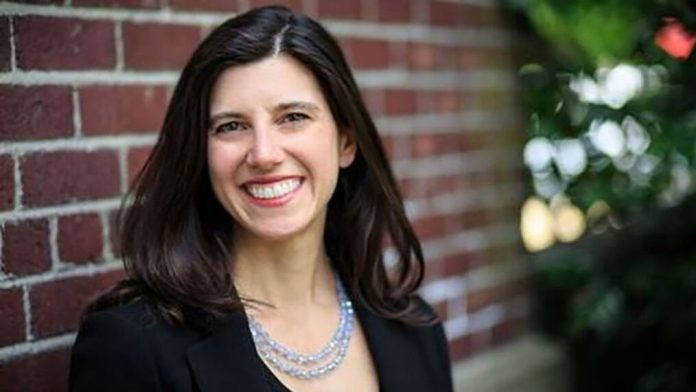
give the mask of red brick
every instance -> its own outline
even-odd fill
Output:
[[[441,320],[447,320],[448,316],[447,311],[447,303],[446,301],[442,301],[434,304],[432,304],[434,309]]]
[[[73,108],[70,88],[64,87],[52,86],[30,87],[3,85],[0,88],[0,116],[3,120],[0,124],[0,140],[15,140],[40,139],[71,136],[73,132]]]
[[[9,18],[5,17],[0,18],[0,71],[9,71],[11,64],[11,52],[10,39]]]
[[[490,343],[489,331],[481,331],[462,336],[450,341],[450,358],[453,363],[469,357],[487,348]]]
[[[61,5],[65,3],[65,0],[22,0],[21,3],[34,4],[40,5],[41,4],[59,4]]]
[[[466,47],[457,49],[456,60],[458,68],[462,70],[488,68],[494,68],[498,69],[503,68],[508,68],[512,67],[513,60],[510,52],[503,48],[475,48]]]
[[[467,70],[474,69],[480,67],[482,60],[479,52],[471,48],[461,48],[458,57],[458,64],[459,68],[463,70]]]
[[[23,203],[29,207],[49,205],[73,201],[117,196],[120,188],[120,178],[117,152],[102,150],[93,152],[73,151],[66,151],[46,153],[38,153],[26,156],[21,163],[21,168],[23,183]]]
[[[448,232],[459,232],[461,231],[475,229],[484,227],[488,223],[492,223],[495,221],[489,217],[486,210],[482,208],[472,208],[465,211],[461,211],[447,216],[446,226]]]
[[[435,0],[430,2],[430,15],[432,23],[438,25],[457,25],[461,23],[464,18],[461,14],[465,11],[465,5],[447,1],[439,1]]]
[[[444,235],[446,232],[445,221],[445,217],[441,215],[431,216],[420,218],[416,220],[412,223],[417,235],[419,239],[424,240],[430,239]]]
[[[379,89],[361,89],[361,95],[365,105],[370,113],[374,115],[378,114],[382,114],[384,110],[384,97],[383,90]]]
[[[483,265],[485,259],[481,252],[464,252],[461,253],[449,255],[443,258],[443,272],[447,275],[459,275],[467,272],[477,266]]]
[[[125,8],[144,8],[148,9],[157,8],[161,5],[159,0],[73,0],[72,4],[75,6],[93,6],[102,7]]]
[[[151,151],[151,147],[144,147],[140,148],[136,148],[128,150],[128,178],[129,184],[132,184],[135,179],[140,172],[143,167],[149,156]]]
[[[457,69],[460,52],[457,48],[445,46],[420,43],[408,43],[407,48],[407,60],[409,68],[414,69]]]
[[[466,336],[459,337],[449,342],[449,347],[450,361],[455,362],[470,357],[473,352],[472,341],[471,335],[464,335]]]
[[[387,89],[384,93],[384,114],[392,115],[397,114],[414,114],[417,110],[417,104],[416,106],[417,97],[416,92],[412,90],[398,89]]]
[[[117,281],[123,277],[123,272],[120,270],[99,275],[87,277],[78,277],[49,282],[32,287],[29,296],[32,312],[32,326],[35,337],[45,337],[75,330],[78,326],[80,318],[86,306],[100,294],[112,287]]]
[[[181,69],[185,65],[193,51],[201,39],[201,30],[197,27],[191,26],[160,24],[146,24],[124,23],[123,30],[125,64],[127,68],[140,69]],[[177,43],[175,44],[164,44],[166,43]]]
[[[440,258],[427,258],[426,263],[424,274],[424,285],[434,281],[443,279],[445,277],[443,271],[443,265]]]
[[[14,184],[14,167],[13,160],[9,155],[0,156],[0,211],[12,209],[14,204],[14,193],[15,189]]]
[[[81,263],[89,262],[101,257],[103,241],[102,236],[102,228],[101,221],[98,215],[94,214],[87,215],[74,215],[61,217],[58,222],[58,247],[60,260],[68,262]]]
[[[466,211],[465,211],[453,217],[456,223],[449,227],[452,229],[458,231],[475,228],[481,228],[485,226],[489,221],[488,215],[486,210],[482,208],[478,208]]]
[[[457,145],[455,144],[459,139],[458,135],[447,134],[445,135],[438,135],[418,134],[411,137],[411,142],[410,144],[412,148],[411,155],[415,158],[419,158],[436,155],[436,154],[441,153],[457,151]],[[447,140],[451,143],[443,145],[442,140]]]
[[[56,392],[67,392],[68,388],[68,380],[70,356],[70,352],[68,348],[65,348],[57,350],[39,353],[14,359],[7,362],[0,363],[0,378],[3,392],[43,392],[47,391]]]
[[[361,6],[362,2],[359,0],[351,0],[347,1],[318,1],[318,13],[320,18],[339,19],[360,19],[361,15]]]
[[[167,87],[159,86],[91,86],[80,89],[80,107],[83,132],[87,134],[106,134],[140,132],[156,132],[161,128],[168,100]]]
[[[435,25],[460,26],[475,27],[490,26],[500,22],[497,8],[489,5],[485,6],[458,3],[450,1],[440,1],[436,0],[430,2],[430,13],[431,23]]]
[[[493,345],[498,345],[511,340],[516,337],[520,336],[528,327],[528,321],[526,317],[519,317],[515,318],[507,319],[491,327],[491,339]]]
[[[407,51],[408,63],[409,67],[413,69],[430,69],[434,68],[436,64],[437,50],[435,46],[429,44],[419,43],[409,43]]]
[[[15,275],[26,275],[41,272],[49,269],[51,264],[50,257],[49,232],[48,221],[38,219],[9,223],[5,223],[3,238],[2,258],[5,272]]]
[[[461,132],[451,132],[449,133],[435,134],[429,135],[427,134],[413,135],[410,141],[411,149],[411,155],[415,158],[460,152],[465,152],[482,149],[487,141],[488,137],[486,134],[468,134]]]
[[[439,91],[431,93],[432,105],[432,111],[440,113],[448,113],[457,112],[460,108],[460,93],[452,90],[446,91]]]
[[[438,52],[436,66],[437,64],[438,69],[443,69],[458,70],[458,56],[460,52],[458,48],[453,47],[449,46],[438,46]]]
[[[406,180],[404,185],[408,187],[418,194],[419,197],[431,197],[447,193],[451,193],[455,191],[456,187],[456,177],[452,175],[444,175],[435,177]]]
[[[384,22],[409,22],[411,19],[411,0],[378,0],[378,20]]]
[[[0,320],[3,320],[0,324],[0,347],[25,340],[25,318],[22,300],[22,289],[16,288],[0,290]]]
[[[472,292],[467,293],[467,311],[474,312],[492,304],[497,303],[521,294],[528,292],[529,288],[529,278],[523,277],[510,282],[506,282],[497,286],[489,287]]]
[[[25,69],[104,69],[113,68],[115,64],[114,24],[106,21],[94,21],[36,16],[20,17],[16,22],[15,33],[18,67]]]
[[[388,160],[390,161],[394,160],[394,147],[395,149],[394,142],[394,137],[392,136],[382,136],[382,143],[384,148],[387,155]]]
[[[353,39],[346,39],[341,41],[343,47],[346,55],[351,66],[358,69],[385,68],[390,65],[390,55],[388,42],[377,40]]]
[[[237,0],[170,0],[169,3],[172,8],[177,9],[196,11],[221,11],[232,12],[239,11],[240,8]]]
[[[421,183],[418,179],[408,178],[400,178],[399,181],[399,187],[402,193],[402,196],[406,199],[415,199],[419,198],[423,196],[421,190]]]
[[[282,5],[295,11],[302,11],[302,0],[249,0],[250,6],[252,8],[267,6],[272,5]]]

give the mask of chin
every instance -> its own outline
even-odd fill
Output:
[[[301,225],[301,224],[282,226],[278,224],[269,223],[263,227],[249,227],[249,226],[241,228],[241,230],[245,231],[247,236],[250,236],[258,240],[272,242],[276,242],[288,240],[298,236],[305,232],[309,225]]]

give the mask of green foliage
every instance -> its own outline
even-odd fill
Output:
[[[528,130],[528,139],[543,138],[554,144],[567,138],[582,142],[586,149],[587,167],[580,173],[566,175],[558,163],[564,156],[557,157],[551,167],[532,174],[536,185],[540,177],[559,184],[554,191],[536,193],[549,200],[554,193],[563,193],[584,208],[599,200],[607,201],[617,216],[629,217],[637,214],[641,209],[659,205],[673,205],[694,190],[696,166],[696,93],[696,55],[683,62],[673,58],[655,45],[653,37],[662,24],[663,17],[688,8],[683,1],[613,0],[602,1],[590,0],[561,1],[543,0],[519,0],[508,2],[527,16],[542,41],[556,55],[526,60],[531,62],[521,68],[522,100],[530,118]],[[639,151],[626,151],[613,157],[597,149],[598,145],[592,138],[599,125],[607,122],[620,126],[625,137],[630,136],[628,128],[634,125],[646,132],[650,140],[647,149]],[[684,22],[696,19],[696,10],[678,14]],[[633,90],[624,91],[631,82],[637,84]],[[586,94],[595,89],[594,98]]]
[[[638,35],[640,25],[635,23],[638,18],[639,12],[637,8],[638,2],[627,2],[619,0],[599,1],[582,1],[554,2],[537,0],[539,1],[530,1],[530,10],[529,15],[542,34],[549,39],[553,39],[557,48],[569,57],[580,57],[584,61],[612,59],[621,59],[629,57],[633,49],[634,37]]]
[[[656,44],[655,37],[667,17],[675,17],[686,29],[696,33],[696,3],[688,0],[508,0],[505,4],[525,17],[536,42],[532,45],[546,48],[542,56],[528,57],[520,70],[523,105],[529,116],[528,141],[543,141],[555,149],[548,165],[527,163],[535,194],[545,199],[561,194],[585,211],[600,200],[608,203],[611,212],[591,222],[588,234],[578,243],[557,246],[532,256],[539,324],[541,330],[566,342],[575,365],[576,391],[659,391],[676,392],[696,390],[696,219],[696,48],[687,59],[676,59]],[[587,164],[576,174],[563,167],[562,143],[569,140],[582,143]],[[616,133],[625,137],[623,150],[607,142]]]

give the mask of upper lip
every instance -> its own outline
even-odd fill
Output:
[[[267,184],[295,178],[299,179],[302,177],[295,175],[276,175],[272,176],[265,176],[255,177],[249,180],[244,182],[244,185],[257,184]]]

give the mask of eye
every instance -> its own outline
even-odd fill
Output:
[[[244,125],[241,122],[237,121],[231,121],[218,126],[215,130],[215,134],[221,133],[225,133],[237,131],[244,129]]]
[[[303,113],[297,112],[292,112],[287,114],[283,120],[283,121],[288,122],[294,123],[295,122],[299,122],[304,120],[309,119],[309,116]]]

